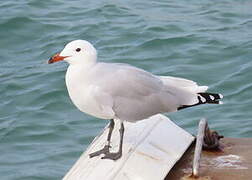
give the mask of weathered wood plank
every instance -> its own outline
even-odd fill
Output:
[[[154,180],[164,179],[167,174],[174,165],[180,158],[190,145],[194,139],[194,137],[176,125],[166,117],[162,115],[151,116],[148,120],[144,120],[133,124],[131,123],[125,123],[125,132],[122,158],[116,161],[101,159],[102,154],[100,157],[89,158],[88,154],[102,148],[105,145],[108,128],[105,128],[102,134],[96,138],[75,164],[65,176],[63,180],[96,180],[100,179],[107,180],[131,180],[135,179]],[[118,125],[117,122],[112,137],[112,151],[117,151],[119,140]]]

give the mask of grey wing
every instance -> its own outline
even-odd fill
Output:
[[[173,111],[177,108],[178,104],[176,100],[173,95],[163,90],[165,90],[163,82],[157,77],[145,71],[128,65],[120,64],[111,64],[99,63],[99,65],[95,68],[94,75],[97,78],[93,78],[95,85],[99,87],[102,91],[110,95],[113,100],[113,109],[117,117],[124,120],[130,121],[134,121],[143,119],[155,114],[162,112]],[[169,107],[167,107],[167,101],[169,101]]]

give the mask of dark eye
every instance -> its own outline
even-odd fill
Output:
[[[81,51],[81,48],[77,48],[76,51],[77,52]]]

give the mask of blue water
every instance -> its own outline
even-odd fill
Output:
[[[221,93],[225,96],[224,105],[205,105],[189,109],[168,115],[176,123],[190,132],[195,134],[198,121],[203,117],[207,118],[211,127],[227,137],[252,137],[252,112],[250,108],[252,104],[252,60],[252,2],[248,0],[209,1],[164,1],[125,0],[121,1],[112,0],[106,1],[83,1],[79,0],[69,1],[54,0],[50,1],[23,0],[13,1],[0,1],[0,91],[1,95],[0,112],[0,180],[42,180],[61,179],[96,135],[100,132],[107,122],[87,115],[78,111],[71,102],[67,93],[64,80],[67,64],[61,63],[50,65],[45,63],[48,58],[56,52],[60,51],[67,42],[76,39],[85,39],[93,43],[98,50],[100,60],[107,62],[119,62],[128,63],[159,75],[167,75],[187,78],[196,81],[201,85],[209,85],[209,91]]]

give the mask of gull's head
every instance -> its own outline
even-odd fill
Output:
[[[75,40],[68,43],[61,52],[56,54],[49,59],[48,64],[64,60],[70,64],[70,65],[85,64],[95,63],[97,58],[97,54],[96,50],[92,44],[87,41],[83,40]]]

